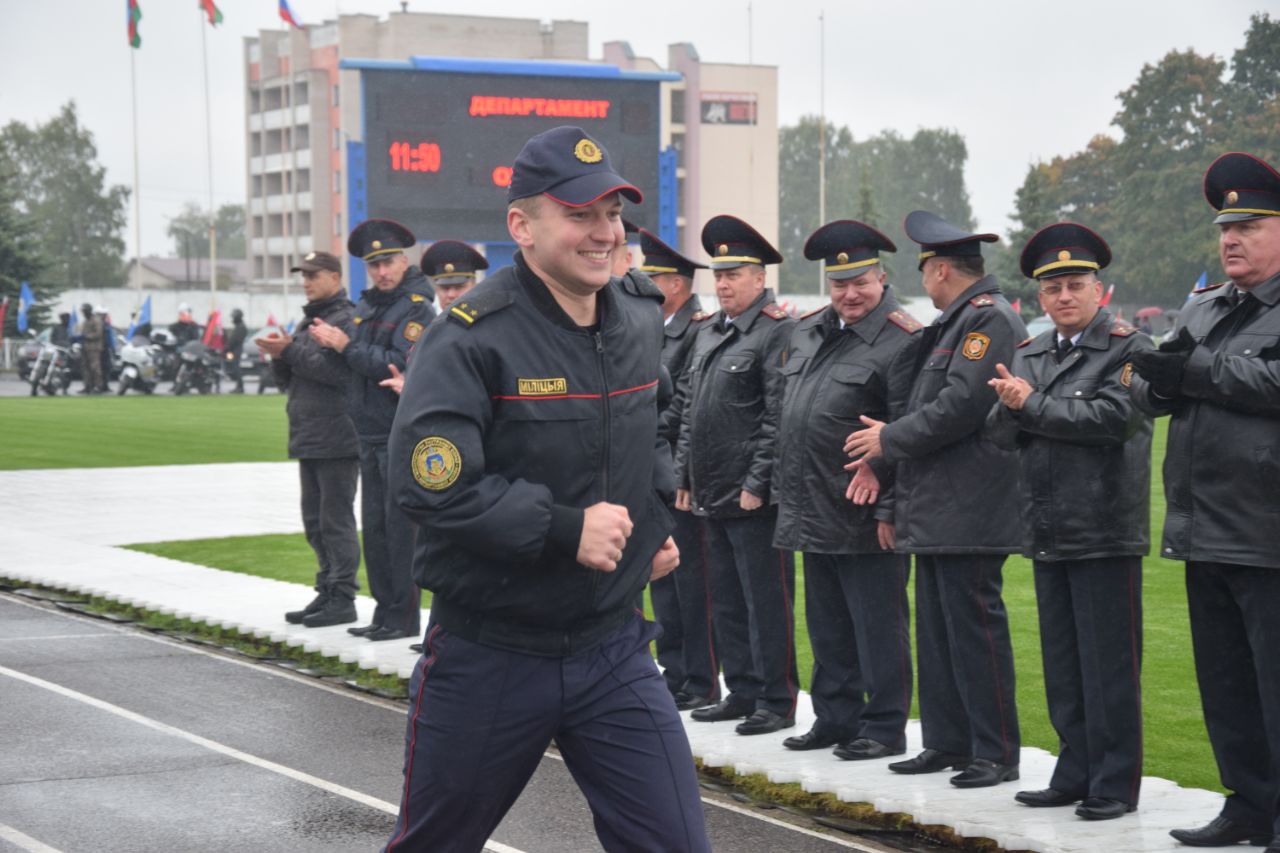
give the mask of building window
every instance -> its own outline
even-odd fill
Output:
[[[340,170],[335,169],[333,173],[333,193],[337,194],[341,194],[342,190],[342,179]]]
[[[670,120],[675,123],[685,123],[685,115],[686,91],[682,89],[672,89],[670,93],[670,107],[671,115]]]
[[[341,130],[335,128],[333,131],[333,146],[334,150],[341,150]]]
[[[298,192],[310,192],[310,174],[309,169],[300,169],[296,171],[296,183]]]
[[[332,106],[337,108],[340,104],[340,87],[336,83],[332,88]]]
[[[340,212],[334,214],[334,234],[338,235],[342,235],[343,231],[342,226],[342,215]]]

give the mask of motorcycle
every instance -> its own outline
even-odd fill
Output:
[[[78,378],[78,372],[80,344],[76,344],[66,347],[44,341],[32,365],[30,376],[31,396],[37,396],[41,390],[51,396],[68,393],[73,379]]]
[[[156,329],[151,333],[150,340],[154,346],[153,355],[157,371],[157,382],[170,382],[175,381],[181,362],[178,352],[179,344],[175,335],[167,329]]]
[[[197,391],[201,394],[220,393],[220,360],[217,352],[206,346],[200,341],[189,341],[179,349],[180,364],[171,393],[181,396],[191,390]]]
[[[153,393],[159,381],[156,356],[161,347],[150,343],[143,337],[137,336],[121,348],[120,356],[122,363],[117,390],[117,395],[124,395],[131,387],[146,394]]]

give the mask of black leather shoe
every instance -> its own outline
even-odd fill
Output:
[[[891,771],[904,774],[920,774],[937,772],[947,769],[962,770],[972,761],[971,757],[958,754],[947,753],[932,749],[925,749],[919,755],[912,759],[892,763],[887,766]]]
[[[1271,830],[1244,826],[1220,815],[1205,826],[1193,829],[1170,829],[1170,835],[1184,845],[1198,847],[1214,847],[1235,845],[1241,841],[1248,841],[1251,845],[1260,847],[1268,844],[1272,839]]]
[[[1097,797],[1088,797],[1075,810],[1076,815],[1087,820],[1108,820],[1118,818],[1128,813],[1135,812],[1138,806],[1116,799]]]
[[[717,700],[711,697],[707,696],[691,694],[681,692],[676,694],[675,699],[677,710],[682,711],[704,708],[708,706],[716,704]]]
[[[816,725],[804,734],[786,738],[783,742],[783,746],[791,750],[800,751],[813,750],[826,748],[836,745],[845,739],[830,729],[825,729]]]
[[[985,759],[978,758],[973,760],[962,772],[950,779],[951,784],[960,788],[970,788],[989,787],[1000,783],[1019,779],[1019,770],[1017,765],[1004,765]]]
[[[905,748],[895,749],[875,740],[868,738],[859,738],[838,747],[832,753],[837,757],[844,760],[862,760],[877,759],[899,755],[905,753]]]
[[[1018,802],[1031,807],[1062,807],[1074,804],[1081,800],[1082,796],[1062,792],[1052,788],[1039,790],[1018,791],[1013,798]]]
[[[322,592],[316,595],[314,599],[301,610],[286,612],[284,617],[286,621],[291,624],[301,624],[304,618],[317,612],[323,608],[328,599],[328,593]]]
[[[757,709],[745,720],[736,726],[735,731],[740,735],[755,735],[775,732],[785,728],[794,727],[794,716],[785,717],[764,709]]]
[[[329,599],[321,609],[303,617],[302,621],[303,627],[325,627],[353,622],[357,621],[358,617],[354,601],[335,597]]]
[[[736,698],[732,695],[712,705],[693,710],[691,714],[691,720],[702,722],[715,722],[739,719],[746,717],[754,711],[754,702],[746,702]]]
[[[415,638],[419,635],[415,632],[410,632],[384,626],[379,628],[364,635],[367,640],[377,642],[407,638]]]
[[[380,625],[376,623],[371,623],[367,625],[347,628],[347,632],[351,635],[359,637],[368,635],[369,634],[380,629]]]

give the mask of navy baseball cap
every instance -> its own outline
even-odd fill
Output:
[[[643,203],[642,192],[615,172],[608,153],[600,143],[578,127],[561,126],[537,135],[527,141],[515,161],[508,191],[508,202],[544,194],[563,205],[571,207],[584,207],[612,192],[618,192],[634,204]]]

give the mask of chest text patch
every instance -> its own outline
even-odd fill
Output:
[[[567,382],[565,377],[545,378],[530,379],[522,378],[518,379],[518,393],[522,396],[541,396],[567,394]]]

